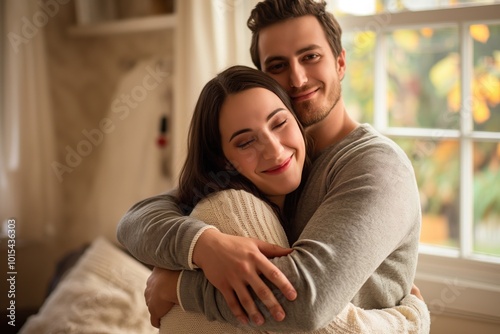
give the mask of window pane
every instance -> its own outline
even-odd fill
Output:
[[[415,171],[420,194],[422,209],[422,220],[421,243],[457,248],[459,240],[459,175],[460,171],[459,164],[459,142],[450,140],[425,140],[395,139],[396,143],[403,148],[411,160]]]
[[[500,0],[422,0],[418,1],[412,0],[359,0],[355,1],[349,0],[328,0],[329,6],[335,15],[354,15],[358,16],[369,15],[384,13],[392,13],[406,11],[432,10],[435,9],[452,8],[477,5],[487,5],[500,3]]]
[[[487,131],[500,132],[500,37],[500,24],[493,25],[477,24],[471,26],[469,31],[473,40],[474,52],[474,80],[472,84],[473,102],[472,106],[472,111],[474,123],[474,130],[479,131]]]
[[[500,256],[500,143],[475,143],[474,146],[474,251],[493,255]]]
[[[449,28],[426,28],[415,30],[400,29],[386,34],[387,42],[387,71],[388,79],[387,104],[389,115],[389,126],[403,127],[459,129],[460,92],[459,55],[458,30],[454,27]]]
[[[348,33],[344,34],[342,42],[346,52],[347,72],[342,82],[343,94],[343,98],[350,116],[359,122],[364,123],[373,123],[373,106],[374,61],[374,50],[376,39],[375,33],[369,31],[365,32]]]

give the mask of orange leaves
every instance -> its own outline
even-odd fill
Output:
[[[436,89],[438,94],[445,95],[453,89],[459,82],[459,63],[460,59],[458,53],[450,53],[448,56],[442,59],[435,64],[431,69],[429,74],[430,80]]]
[[[473,113],[474,121],[479,124],[486,122],[491,117],[489,106],[496,106],[500,101],[500,79],[489,73],[484,73],[477,75],[472,85],[473,95],[474,100],[473,107]]]
[[[413,52],[417,50],[420,44],[420,36],[418,32],[414,30],[399,29],[393,32],[392,36],[397,45],[403,48],[404,50]]]
[[[475,25],[471,25],[469,31],[470,29],[470,35],[476,40],[482,43],[486,43],[488,40],[490,36],[490,34],[488,26],[484,24],[477,24]]]

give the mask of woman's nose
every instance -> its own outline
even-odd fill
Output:
[[[284,148],[281,142],[280,138],[274,135],[270,135],[264,137],[261,143],[262,147],[262,155],[264,159],[272,159],[277,157],[281,155],[281,154],[284,150]]]

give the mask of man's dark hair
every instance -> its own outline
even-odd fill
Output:
[[[252,30],[252,38],[250,50],[253,63],[260,70],[262,70],[260,62],[259,52],[258,48],[259,34],[262,29],[274,24],[288,19],[311,15],[317,19],[323,28],[334,57],[338,57],[342,51],[341,38],[342,31],[339,24],[332,14],[326,11],[326,1],[304,0],[266,0],[257,4],[252,11],[246,25]]]

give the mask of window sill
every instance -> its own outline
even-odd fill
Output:
[[[432,315],[444,315],[490,322],[500,324],[500,264],[496,263],[464,259],[458,257],[458,252],[455,256],[452,252],[441,255],[430,255],[426,246],[421,246],[415,282],[421,291],[430,310]]]

